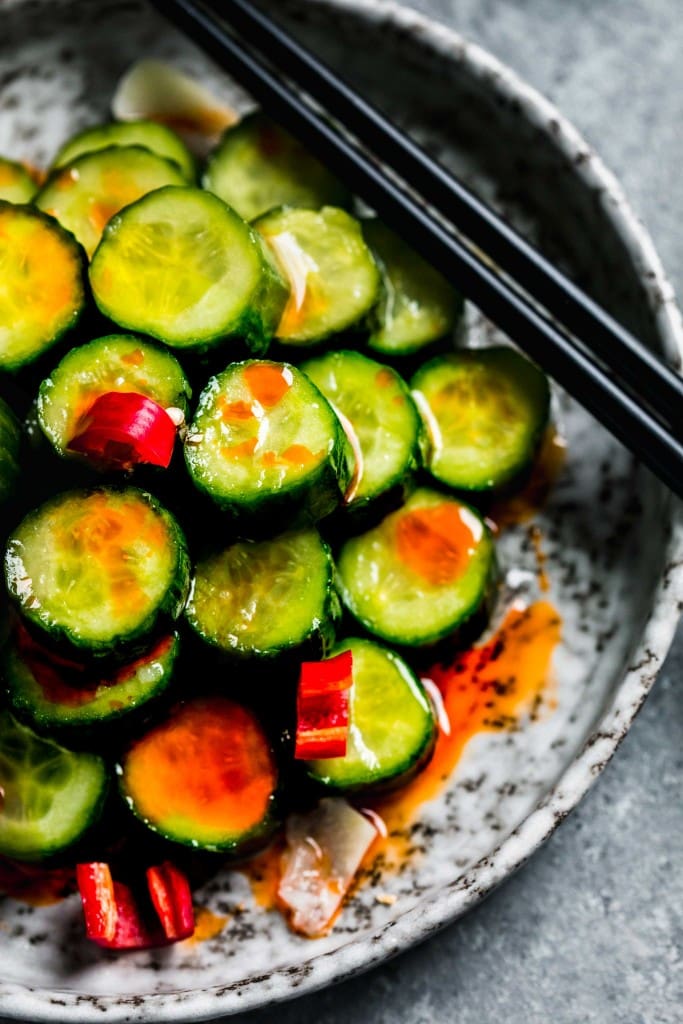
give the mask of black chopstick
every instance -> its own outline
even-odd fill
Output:
[[[526,297],[516,283],[495,269],[489,260],[448,229],[433,211],[371,152],[366,151],[339,125],[335,126],[312,101],[292,88],[246,40],[235,35],[206,4],[193,0],[151,0],[154,4],[222,65],[228,68],[256,98],[265,104],[272,116],[291,130],[405,237],[413,246],[424,254],[501,328],[582,403],[676,492],[683,495],[683,444],[669,423],[649,409],[642,395],[631,394],[613,365],[606,373],[593,354],[578,347],[566,331]]]
[[[381,154],[383,162],[400,170],[401,177],[443,214],[451,224],[515,280],[524,282],[524,290],[538,299],[541,305],[578,338],[590,339],[591,351],[610,363],[618,351],[621,379],[637,392],[656,390],[659,406],[653,413],[682,421],[683,383],[677,375],[574,284],[442,166],[376,108],[248,0],[229,0],[221,12],[246,40],[258,42],[259,51],[267,54],[270,61],[285,70],[288,77],[331,111],[364,145]]]

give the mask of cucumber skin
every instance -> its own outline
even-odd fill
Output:
[[[302,341],[282,338],[275,334],[274,342],[278,355],[283,361],[295,361],[297,352],[301,352],[300,359],[306,359],[332,348],[336,348],[339,338],[348,334],[352,336],[367,329],[368,324],[372,322],[373,313],[381,297],[383,286],[380,268],[371,249],[366,245],[369,255],[376,268],[376,285],[374,299],[371,305],[358,316],[339,326]],[[260,235],[260,227],[274,216],[311,208],[282,205],[269,210],[252,221],[252,225]],[[339,210],[357,223],[361,239],[363,238],[361,224],[342,206],[331,208]],[[352,347],[349,345],[340,347]]]
[[[0,214],[6,208],[27,210],[57,230],[71,249],[79,267],[80,301],[79,308],[75,311],[70,320],[52,339],[42,350],[31,357],[18,360],[0,367],[0,374],[5,373],[15,376],[24,375],[24,371],[28,371],[25,383],[27,390],[34,390],[44,375],[44,361],[46,357],[54,358],[54,350],[59,348],[70,338],[83,319],[91,299],[91,294],[87,272],[88,262],[86,252],[73,234],[65,228],[52,216],[29,204],[19,205],[0,200]]]
[[[524,483],[530,472],[550,422],[551,400],[550,384],[547,377],[538,370],[545,383],[545,394],[537,428],[530,439],[530,443],[514,468],[506,474],[500,476],[492,486],[466,486],[462,483],[457,486],[450,483],[441,476],[436,475],[430,466],[429,449],[428,443],[424,460],[424,470],[429,479],[428,486],[463,496],[466,501],[485,502],[485,498],[502,497],[513,492]],[[410,384],[411,390],[419,390],[420,378],[441,361],[441,353],[428,360],[418,368],[411,378]],[[516,350],[505,346],[492,346],[481,349],[463,349],[463,351],[476,353],[481,352],[511,351],[516,353]],[[425,423],[425,436],[428,436],[428,429]],[[535,364],[529,364],[536,369]]]
[[[243,650],[223,647],[205,634],[190,618],[186,610],[184,618],[194,637],[201,641],[202,653],[208,650],[215,656],[218,664],[250,667],[254,669],[261,667],[275,666],[285,674],[290,667],[298,669],[302,660],[317,660],[321,658],[328,657],[336,641],[337,628],[342,619],[343,611],[340,599],[336,589],[336,576],[329,546],[325,544],[329,557],[331,571],[321,620],[313,625],[312,629],[299,643],[264,649]]]
[[[107,148],[133,145],[140,146],[176,164],[182,172],[188,183],[195,183],[197,176],[197,164],[196,160],[175,132],[156,122],[146,122],[142,119],[134,122],[112,122],[105,124],[92,126],[83,130],[70,138],[61,146],[52,163],[50,170],[51,174],[72,163],[82,155]],[[103,145],[98,145],[91,149],[86,148],[78,150],[74,156],[69,152],[84,138],[91,135],[95,137],[100,133],[105,133],[112,128],[117,129],[119,125],[128,126],[151,126],[154,131],[162,130],[169,133],[178,144],[178,154],[182,156],[182,161],[141,141],[129,142],[107,142]]]
[[[178,558],[173,582],[169,588],[161,605],[154,609],[137,629],[128,634],[95,644],[83,642],[66,628],[52,623],[46,623],[28,610],[10,593],[10,599],[21,615],[26,625],[39,641],[48,643],[57,650],[76,657],[110,658],[119,662],[127,660],[144,651],[150,640],[165,629],[170,631],[182,612],[189,592],[191,565],[189,553],[184,535],[175,519],[152,495],[137,488],[125,487],[113,487],[108,490],[132,491],[141,496],[171,526],[171,533],[177,544]],[[34,512],[58,502],[67,492],[61,492]],[[102,487],[93,487],[84,490],[84,496]],[[26,518],[30,518],[35,513],[31,512]]]
[[[310,767],[307,768],[307,776],[319,790],[342,795],[359,793],[377,795],[388,793],[407,784],[426,767],[433,755],[438,735],[438,727],[434,717],[433,726],[430,732],[425,732],[423,745],[391,776],[365,782],[361,781],[344,783],[323,778]],[[411,670],[415,684],[431,708],[431,701],[416,674]],[[384,648],[385,652],[391,656],[392,660],[398,660],[400,656],[393,650],[374,640],[368,641]],[[352,649],[353,640],[341,641],[333,653],[338,653],[343,650]],[[362,642],[368,642],[363,638],[357,638]]]
[[[441,651],[471,645],[485,628],[493,608],[500,580],[500,571],[494,539],[487,523],[483,519],[484,535],[491,551],[489,571],[482,588],[479,603],[447,626],[413,642],[404,638],[377,630],[370,621],[354,609],[352,600],[338,570],[338,589],[342,602],[351,622],[356,630],[361,627],[363,637],[388,646],[405,659],[432,664],[438,658]],[[481,519],[481,513],[471,505],[461,501],[476,517]],[[447,493],[441,488],[444,498],[453,498],[453,492]],[[348,539],[353,543],[354,535]],[[339,552],[336,559],[339,563]]]
[[[243,342],[252,356],[261,356],[267,351],[289,297],[289,286],[266,247],[264,241],[251,225],[243,221],[248,230],[251,241],[257,245],[261,259],[261,274],[258,287],[251,297],[251,303],[238,319],[211,336],[180,344],[176,341],[170,341],[160,332],[146,328],[143,335],[156,339],[184,356],[197,357],[207,355],[219,348],[224,348],[226,357],[229,341]],[[101,314],[112,324],[136,334],[142,333],[138,325],[124,316],[114,316],[93,290],[94,301]],[[112,217],[107,226],[89,264],[92,269],[110,234],[116,232],[121,214],[149,198],[150,193]],[[237,217],[236,211],[226,207]],[[212,197],[219,202],[218,197]]]
[[[404,396],[414,413],[416,439],[411,458],[405,465],[403,472],[395,476],[388,487],[382,491],[357,499],[338,509],[331,515],[329,525],[333,535],[340,536],[346,532],[352,534],[361,532],[376,524],[390,512],[400,507],[415,488],[418,475],[424,465],[424,454],[428,448],[428,439],[426,429],[418,409],[413,400],[408,386],[400,374],[396,370]],[[301,363],[300,368],[306,374],[308,363],[314,364],[318,359],[324,360],[324,354]],[[352,352],[371,363],[376,361],[371,359],[361,352]],[[340,349],[335,351],[341,355],[346,350]],[[381,367],[386,364],[377,364]]]
[[[216,147],[209,156],[201,179],[202,187],[213,192],[212,179],[214,168],[222,159],[224,146],[234,139],[236,135],[250,131],[255,124],[258,130],[259,121],[268,120],[261,110],[257,109],[243,117],[237,124],[229,126],[224,132]],[[338,180],[334,179],[326,183],[332,187],[322,196],[318,195],[317,206],[328,205],[335,205],[347,210],[351,204],[351,195],[348,189]],[[270,204],[270,209],[283,205],[282,201],[279,197],[276,202]],[[259,213],[254,214],[253,219],[263,215],[270,210],[264,210]]]
[[[103,758],[89,752],[90,757],[97,762],[101,772],[101,783],[99,795],[92,807],[90,813],[82,823],[81,829],[64,844],[45,844],[39,852],[31,853],[13,851],[9,852],[3,851],[1,855],[9,857],[22,863],[61,863],[67,857],[69,866],[74,863],[74,858],[69,856],[71,852],[80,849],[86,834],[100,822],[107,805],[111,790],[111,773]],[[20,727],[34,731],[17,719],[17,723]],[[14,717],[5,711],[0,714]],[[39,737],[46,742],[47,737]],[[56,741],[52,741],[57,746],[61,746]]]
[[[146,722],[151,714],[157,710],[173,684],[173,676],[179,653],[179,634],[175,632],[173,645],[167,656],[170,662],[152,692],[148,693],[143,700],[114,711],[105,717],[71,720],[46,713],[26,697],[22,689],[21,677],[23,673],[32,675],[31,670],[24,662],[12,643],[0,655],[0,666],[5,682],[4,688],[13,714],[38,734],[53,738],[73,749],[88,748],[94,743],[98,750],[107,749]]]
[[[82,461],[81,457],[61,446],[56,435],[46,424],[44,414],[45,408],[51,400],[51,391],[54,385],[53,378],[62,369],[62,365],[69,355],[74,352],[93,354],[99,344],[105,342],[127,341],[136,340],[143,348],[152,348],[173,359],[173,353],[168,353],[166,349],[148,340],[130,335],[108,334],[93,339],[73,349],[55,366],[50,374],[42,380],[34,406],[35,415],[38,426],[56,454],[61,458]],[[176,393],[170,405],[181,409],[187,415],[192,392],[189,381],[180,367],[182,389]],[[149,396],[156,401],[154,394]]]
[[[0,506],[5,505],[14,495],[20,472],[20,464],[21,430],[19,422],[9,406],[0,397]]]
[[[273,523],[277,523],[277,532],[319,521],[327,516],[337,508],[350,481],[352,456],[350,444],[339,420],[334,416],[336,434],[333,450],[318,468],[315,475],[311,475],[274,494],[262,494],[252,498],[233,498],[218,493],[196,476],[192,468],[192,444],[185,442],[185,459],[187,470],[195,487],[231,519],[240,538],[257,539],[273,532]],[[213,377],[200,396],[193,423],[189,429],[189,438],[193,432],[197,418],[214,397]],[[306,378],[311,387],[317,392],[323,404],[329,405],[326,398],[312,382]]]

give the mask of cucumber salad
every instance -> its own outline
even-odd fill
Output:
[[[199,160],[169,126],[152,120],[119,121],[87,128],[63,143],[43,180],[8,155],[0,160],[0,532],[5,556],[0,635],[0,859],[39,869],[72,868],[88,938],[112,950],[166,945],[193,934],[192,889],[220,865],[250,857],[276,839],[284,847],[277,900],[295,930],[310,937],[326,932],[380,828],[366,801],[411,781],[430,761],[439,731],[439,709],[421,679],[431,665],[470,645],[487,622],[499,577],[494,538],[485,515],[492,498],[511,493],[527,480],[548,425],[550,391],[543,373],[511,347],[467,347],[462,299],[445,279],[375,217],[362,216],[344,184],[260,110],[230,125],[207,159]]]

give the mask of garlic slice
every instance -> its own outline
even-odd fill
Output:
[[[365,855],[378,834],[376,826],[341,797],[323,798],[314,810],[305,814],[294,814],[289,817],[286,827],[287,849],[283,856],[283,872],[278,891],[279,900],[289,912],[290,924],[294,930],[309,937],[324,935],[331,927],[335,917]]]
[[[112,111],[115,118],[122,121],[151,120],[164,124],[176,131],[194,152],[205,152],[214,144],[225,129],[239,120],[238,114],[231,108],[223,104],[209,91],[195,80],[171,65],[156,59],[148,58],[135,63],[120,79],[112,103]]]

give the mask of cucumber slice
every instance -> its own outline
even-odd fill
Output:
[[[16,721],[6,710],[0,713],[0,788],[3,798],[0,814],[0,854],[22,861],[42,860],[71,846],[98,820],[108,787],[108,776],[103,760],[94,754],[69,751],[50,740],[38,737],[30,729]]]
[[[464,299],[442,275],[379,220],[364,221],[363,233],[381,268],[384,286],[381,298],[375,312],[376,323],[368,339],[368,345],[375,352],[388,356],[406,356],[419,351],[453,332],[464,311]]]
[[[548,421],[550,394],[547,378],[536,366],[509,347],[493,347],[488,349],[464,350],[429,362],[416,373],[411,383],[431,436],[431,452],[427,463],[430,473],[439,481],[458,490],[485,491],[501,487],[516,478],[532,462]]]
[[[70,164],[85,153],[90,153],[114,146],[123,147],[135,146],[142,147],[178,165],[187,181],[192,183],[196,177],[196,165],[193,156],[179,137],[170,128],[153,121],[140,120],[128,122],[117,122],[93,126],[84,130],[71,138],[60,148],[53,162],[53,168],[60,168]]]
[[[84,253],[74,237],[60,226],[56,220],[32,208],[0,201],[0,371],[16,371],[35,360],[77,324],[85,303],[84,268]]]
[[[164,408],[177,407],[187,414],[191,389],[181,366],[171,353],[150,343],[128,335],[109,335],[73,349],[64,357],[49,377],[41,384],[37,404],[37,413],[40,427],[59,455],[66,456],[68,444],[77,432],[78,423],[98,397],[109,392],[134,392],[150,398]]]
[[[186,614],[190,626],[203,640],[224,652],[240,657],[272,657],[306,644],[317,658],[329,651],[335,639],[335,624],[340,616],[340,605],[334,586],[334,567],[329,549],[314,528],[281,535],[261,542],[240,542],[198,563]]]
[[[482,518],[467,505],[431,490],[419,489],[402,508],[386,517],[377,527],[344,543],[339,557],[338,568],[342,599],[353,616],[371,633],[388,642],[408,647],[418,647],[438,642],[459,628],[485,604],[494,577],[495,557],[492,537]]]
[[[421,460],[420,449],[422,434],[421,420],[406,385],[396,372],[356,352],[346,350],[329,353],[304,363],[301,368],[331,403],[347,417],[357,436],[362,454],[362,469],[355,493],[347,508],[352,512],[363,510],[394,488],[400,496],[408,489]]]
[[[83,154],[67,166],[54,172],[35,198],[35,205],[53,216],[79,240],[90,257],[93,253],[99,242],[106,225],[115,214],[148,193],[163,186],[184,185],[186,180],[177,165],[140,146],[113,147]]]
[[[215,697],[190,701],[134,743],[125,755],[118,769],[122,794],[132,811],[151,829],[168,839],[197,849],[243,854],[268,838],[275,827],[274,799],[277,782],[276,766],[266,735],[253,712],[225,698]]]
[[[359,323],[375,305],[379,298],[381,278],[377,265],[363,238],[360,224],[342,209],[328,206],[318,210],[288,207],[273,210],[253,223],[269,245],[290,283],[290,296],[277,329],[277,339],[285,345],[300,346],[312,345]]]
[[[318,520],[336,508],[350,479],[348,444],[343,429],[328,402],[305,375],[287,363],[253,360],[235,364],[211,380],[201,395],[185,449],[186,462],[194,484],[222,508],[252,526],[255,516],[283,528],[287,521]]]
[[[261,112],[255,112],[227,130],[218,146],[209,159],[202,185],[233,207],[245,220],[252,220],[274,207],[282,205],[318,207],[328,204],[346,207],[351,199],[348,190],[316,159],[298,142]]]
[[[422,685],[403,659],[393,652],[371,641],[356,638],[346,640],[335,648],[334,655],[351,650],[353,659],[353,684],[350,692],[348,745],[346,756],[307,762],[308,771],[312,778],[327,788],[344,792],[350,792],[403,784],[425,765],[433,750],[437,732],[434,712]]]
[[[19,475],[20,469],[19,458],[20,454],[21,434],[20,425],[14,414],[7,404],[0,397],[0,506],[4,505],[13,495]]]
[[[34,644],[10,644],[4,653],[2,665],[9,699],[14,712],[39,732],[57,733],[65,737],[98,728],[103,735],[110,736],[115,725],[121,719],[125,720],[165,693],[172,679],[179,647],[178,634],[171,634],[154,643],[151,648],[133,662],[109,670],[105,673],[67,670],[55,664],[44,648]]]
[[[27,516],[9,537],[5,558],[5,571],[8,593],[28,621],[51,638],[97,655],[124,651],[165,620],[178,618],[189,590],[189,561],[184,538],[175,520],[151,495],[134,488],[99,488],[88,491],[73,491],[58,495]]]
[[[90,279],[95,299],[102,312],[121,326],[156,337],[170,346],[202,352],[234,337],[243,338],[252,352],[259,354],[266,349],[278,323],[287,298],[288,288],[257,233],[217,197],[198,189],[169,187],[157,190],[115,216],[108,225],[90,266]]]
[[[27,170],[22,164],[5,158],[0,157],[0,199],[16,204],[25,204],[31,201],[37,190],[36,183]]]

